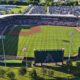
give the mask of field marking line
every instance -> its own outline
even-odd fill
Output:
[[[80,27],[75,27],[75,28],[79,33],[80,31]]]

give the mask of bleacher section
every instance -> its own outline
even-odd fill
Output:
[[[46,14],[45,8],[42,6],[33,6],[33,8],[30,13],[31,14]]]
[[[71,14],[75,15],[77,12],[80,16],[80,6],[53,6],[49,7],[50,14]]]
[[[49,12],[50,16],[52,14],[61,14],[66,15],[64,14],[69,15],[76,15],[76,14],[80,15],[80,6],[50,6],[48,11],[47,11],[46,10],[44,6],[33,6],[31,12],[30,10],[30,14],[47,14],[47,12]]]

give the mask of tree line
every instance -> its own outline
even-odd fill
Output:
[[[36,5],[40,5],[53,6],[59,6],[63,5],[70,6],[74,6],[79,5],[79,0],[74,0],[76,1],[70,0],[65,1],[67,2],[59,1],[55,2],[54,0],[0,0],[0,4],[9,4],[16,5],[14,4],[19,5],[27,5],[31,4]]]

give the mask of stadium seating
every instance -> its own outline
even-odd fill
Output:
[[[46,14],[45,8],[42,6],[33,6],[33,8],[30,13],[31,14]]]
[[[71,6],[50,6],[49,9],[49,13],[52,14],[63,14],[63,15],[67,14],[71,15],[69,14],[73,15],[77,14],[80,15],[80,6],[73,6],[75,7]],[[43,6],[33,6],[33,8],[30,12],[30,14],[46,14],[45,7]]]
[[[77,12],[80,16],[80,6],[73,6],[75,7],[71,6],[50,6],[49,9],[50,14],[71,14],[75,15]]]

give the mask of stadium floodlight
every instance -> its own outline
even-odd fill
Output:
[[[2,46],[4,58],[5,66],[6,68],[6,63],[5,60],[6,62],[5,50],[4,45],[4,41],[5,37],[2,35],[1,34]]]
[[[69,34],[70,38],[70,46],[69,51],[70,49],[69,54],[69,55],[67,63],[68,65],[71,64],[71,60],[70,59],[72,51],[72,42],[73,36],[74,34],[72,30]],[[68,72],[70,72],[70,66],[68,69]]]
[[[74,35],[73,31],[69,33],[70,37],[70,48],[69,55],[69,59],[70,61],[70,57],[72,52],[72,43],[73,35]]]
[[[26,54],[27,50],[27,48],[25,46],[22,50],[24,53],[24,58],[26,55],[26,67],[27,67],[27,58]]]

